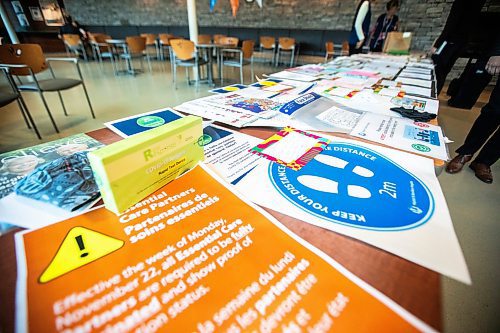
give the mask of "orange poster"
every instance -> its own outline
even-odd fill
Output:
[[[337,263],[286,229],[272,217],[234,193],[205,166],[198,167],[167,185],[120,216],[101,209],[40,229],[18,235],[16,240],[19,268],[16,327],[18,331],[43,332],[230,332],[260,331],[313,332],[339,331],[344,332],[408,332],[431,329],[397,305],[354,276]]]

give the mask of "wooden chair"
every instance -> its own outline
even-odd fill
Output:
[[[166,33],[161,33],[158,35],[159,39],[160,55],[160,59],[163,60],[165,59],[165,51],[167,51],[166,53],[170,56],[171,50],[170,45],[170,41],[174,36],[174,35]]]
[[[24,83],[21,81],[16,87],[21,91],[25,91],[38,92],[40,96],[55,130],[59,133],[59,130],[56,124],[43,94],[45,92],[57,92],[65,115],[68,115],[62,98],[61,91],[66,90],[81,85],[84,91],[93,119],[95,116],[79,66],[77,58],[45,58],[41,46],[37,44],[13,44],[11,45],[0,45],[0,63],[7,65],[18,65],[10,69],[12,75],[18,76],[28,76],[30,80]],[[75,65],[79,78],[77,79],[56,77],[53,69],[49,63],[57,61],[71,62]],[[36,75],[42,72],[49,69],[51,76],[49,79],[38,79]]]
[[[133,68],[132,63],[133,59],[140,59],[141,67],[141,72],[143,69],[143,59],[145,56],[148,62],[149,70],[152,71],[149,54],[147,52],[147,38],[139,36],[127,36],[126,39],[126,43],[125,52],[119,56],[127,62],[127,68],[130,73],[135,74],[138,72]]]
[[[270,51],[271,53],[271,60],[270,62],[273,66],[275,61],[276,47],[276,38],[274,37],[265,36],[261,36],[259,40],[260,44],[260,53],[264,54],[265,53]]]
[[[142,33],[141,32],[140,37],[145,37],[146,39],[146,53],[150,48],[154,48],[156,56],[156,60],[160,58],[159,50],[158,35],[151,33]]]
[[[280,37],[278,40],[278,47],[276,59],[276,66],[278,66],[280,58],[281,52],[286,52],[284,53],[290,52],[290,67],[293,67],[294,62],[295,50],[295,40],[294,38],[284,37]]]
[[[111,36],[104,34],[98,33],[100,34],[93,34],[89,35],[89,38],[93,53],[95,59],[97,59],[102,67],[103,59],[110,59],[113,68],[113,72],[116,73],[115,63],[115,59],[116,55],[111,47],[106,41],[107,40],[111,39]]]
[[[199,81],[200,75],[200,66],[208,63],[207,61],[199,57],[196,48],[195,43],[189,40],[181,39],[171,39],[170,43],[172,51],[172,57],[171,61],[173,66],[173,79],[175,88],[177,89],[176,77],[177,71],[177,66],[185,67],[188,83],[188,85],[191,85],[191,81],[189,77],[188,67],[197,68],[197,76],[196,83],[200,82]]]
[[[226,35],[219,34],[215,34],[214,36],[213,34],[213,40],[214,44],[221,44],[220,41],[221,38],[226,37]]]
[[[199,35],[198,38],[197,43],[200,44],[210,44],[212,41],[212,36],[210,35]]]
[[[221,37],[220,39],[219,37],[219,42],[215,44],[217,44],[230,47],[237,47],[239,42],[239,39],[236,37]]]
[[[244,84],[243,75],[243,68],[246,64],[251,66],[251,77],[254,78],[253,71],[253,55],[255,43],[253,40],[245,40],[242,44],[242,49],[221,49],[221,83],[223,83],[223,70],[224,66],[235,67],[239,67],[240,71],[240,80],[241,84]],[[228,59],[225,59],[224,56],[226,54],[230,54],[232,56]],[[233,58],[236,53],[237,57]]]
[[[329,41],[325,43],[325,58],[324,62],[326,63],[331,55],[332,59],[334,58],[334,43],[330,41]]]
[[[348,41],[343,41],[342,46],[341,52],[341,56],[348,56],[349,54],[349,45]]]
[[[88,59],[87,53],[84,45],[79,35],[77,34],[62,34],[62,39],[66,49],[68,56],[70,52],[72,52],[78,56],[78,58],[81,54],[85,61],[89,60]]]
[[[42,140],[42,138],[31,115],[21,94],[17,88],[11,75],[8,67],[0,67],[0,70],[4,75],[6,79],[8,88],[2,89],[0,91],[0,108],[10,104],[14,101],[16,101],[26,124],[29,129],[33,128],[38,138]],[[12,69],[16,67],[16,65],[11,65]]]

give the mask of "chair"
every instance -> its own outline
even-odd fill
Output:
[[[200,44],[210,44],[212,41],[212,36],[210,35],[199,35],[198,38],[197,43]]]
[[[125,52],[119,56],[127,61],[127,70],[134,75],[137,71],[133,69],[132,62],[133,59],[140,59],[141,65],[141,72],[143,69],[143,65],[142,60],[145,56],[148,62],[149,70],[152,71],[149,54],[146,51],[147,46],[146,44],[147,40],[145,37],[135,36],[130,36],[125,39],[126,41]]]
[[[175,35],[164,33],[160,33],[159,36],[160,57],[160,59],[164,60],[165,58],[165,51],[167,51],[167,53],[169,56],[170,57],[171,50],[170,47],[170,38],[171,40],[174,36]]]
[[[226,37],[226,35],[219,34],[215,34],[214,36],[213,34],[213,40],[214,44],[220,44],[220,39],[224,37]]]
[[[155,51],[156,56],[156,60],[160,58],[159,49],[158,37],[156,34],[150,33],[143,33],[139,35],[141,36],[139,37],[145,37],[146,39],[146,53],[148,49],[149,48],[153,47]]]
[[[112,47],[105,41],[112,38],[111,36],[104,34],[91,34],[89,37],[90,43],[92,47],[94,58],[98,60],[102,67],[104,57],[110,59],[113,68],[113,72],[116,73],[115,63],[115,59],[116,55],[114,53]]]
[[[239,67],[240,71],[240,79],[242,85],[243,83],[243,66],[247,65],[251,65],[251,77],[254,78],[253,69],[253,55],[255,43],[253,40],[245,40],[242,44],[242,49],[222,49],[221,52],[221,82],[223,82],[223,70],[224,66]],[[240,56],[236,58],[229,58],[228,60],[224,60],[224,54],[230,54],[232,55],[237,54]]]
[[[42,138],[31,115],[21,94],[18,90],[11,75],[10,76],[9,67],[1,67],[0,68],[3,73],[8,83],[9,88],[6,92],[4,89],[0,90],[0,107],[6,106],[14,101],[16,101],[26,124],[29,129],[33,128],[39,140]],[[17,65],[11,65],[10,67],[15,68]]]
[[[260,44],[260,52],[263,53],[270,51],[271,53],[271,59],[270,63],[274,65],[275,60],[276,46],[276,39],[273,37],[265,36],[261,36],[259,40]]]
[[[326,49],[325,56],[325,63],[327,62],[330,56],[331,56],[333,60],[334,56],[334,43],[330,41],[325,43],[325,51]]]
[[[341,52],[341,56],[348,56],[349,54],[349,45],[348,41],[343,41],[342,46]]]
[[[278,66],[280,58],[281,53],[284,52],[290,52],[290,67],[293,67],[295,50],[295,40],[294,38],[284,37],[280,37],[278,40],[278,47],[276,59],[276,66]]]
[[[84,91],[93,119],[95,116],[81,72],[77,58],[45,58],[41,47],[37,44],[14,44],[12,45],[0,45],[0,63],[10,65],[20,65],[11,68],[11,74],[18,76],[29,76],[29,81],[25,83],[20,82],[17,87],[20,91],[25,91],[38,92],[40,96],[55,130],[59,133],[59,130],[56,124],[43,94],[45,92],[57,92],[65,115],[68,115],[62,98],[61,91],[66,90],[81,85]],[[62,61],[74,63],[79,77],[79,79],[65,78],[57,78],[50,64],[50,62]],[[36,75],[48,69],[49,69],[52,78],[44,79],[39,79]]]
[[[200,82],[199,81],[200,73],[200,66],[208,63],[209,62],[199,57],[194,43],[193,41],[182,39],[171,39],[170,43],[172,51],[172,57],[171,61],[173,66],[173,79],[175,87],[177,90],[176,77],[177,66],[186,67],[186,73],[189,86],[191,84],[188,67],[192,67],[197,69],[197,78],[196,83]]]
[[[84,45],[79,35],[77,34],[63,34],[62,37],[66,50],[67,53],[72,52],[78,56],[78,58],[81,54],[86,62],[88,59],[86,50]]]
[[[219,41],[217,44],[230,47],[237,47],[239,42],[239,39],[236,37],[221,37],[220,39],[219,37]]]

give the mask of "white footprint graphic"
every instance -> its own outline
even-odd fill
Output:
[[[311,175],[300,175],[297,179],[303,186],[319,191],[327,193],[338,194],[338,187],[339,183],[333,180],[327,178]],[[327,155],[320,154],[315,157],[318,162],[336,168],[343,169],[350,163],[340,158]],[[347,191],[349,196],[364,199],[371,197],[371,192],[367,189],[361,186],[355,185],[347,185]],[[369,178],[374,176],[374,173],[369,169],[359,166],[355,166],[352,171],[356,174],[362,177]]]
[[[338,183],[332,180],[321,177],[310,175],[302,175],[297,178],[299,183],[314,190],[329,193],[338,194]]]

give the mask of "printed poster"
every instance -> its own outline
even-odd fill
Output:
[[[385,331],[400,332],[433,331],[429,327],[365,283],[327,256],[290,232],[271,216],[240,197],[204,167],[198,167],[164,187],[120,216],[102,209],[44,228],[16,235],[16,246],[19,263],[16,318],[16,329],[21,332],[71,332],[90,331],[117,332],[181,332],[306,331],[323,332],[334,328],[345,332],[376,331],[383,327]]]
[[[255,203],[301,220],[360,240],[462,282],[471,284],[470,276],[460,246],[458,242],[444,197],[434,171],[433,160],[412,154],[356,141],[330,137],[331,142],[325,149],[299,171],[295,171],[278,164],[264,160],[236,185],[237,190]]]
[[[13,191],[16,184],[19,180],[23,178],[37,167],[48,163],[59,158],[67,156],[80,151],[88,151],[103,146],[100,142],[84,134],[77,134],[65,138],[45,143],[38,145],[0,154],[0,198],[4,197]]]
[[[124,138],[128,137],[171,122],[183,117],[183,115],[169,108],[164,109],[160,109],[128,117],[119,119],[104,123],[104,125],[117,134]]]
[[[370,113],[365,113],[360,119],[350,134],[354,136],[400,149],[410,152],[446,161],[449,157],[443,134],[441,127],[427,123],[419,122],[415,122],[409,119],[389,117]]]

